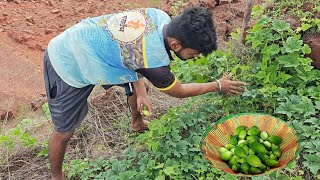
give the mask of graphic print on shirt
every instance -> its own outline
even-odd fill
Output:
[[[103,19],[99,22],[99,26],[103,27],[111,36],[113,40],[117,41],[119,45],[121,59],[124,66],[132,70],[135,70],[144,67],[144,61],[146,61],[144,54],[144,37],[149,33],[153,32],[156,27],[149,17],[146,14],[146,10],[141,9],[139,10],[130,11],[114,14]]]

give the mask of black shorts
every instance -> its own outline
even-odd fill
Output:
[[[88,112],[88,108],[87,99],[92,91],[95,85],[89,85],[85,87],[81,88],[76,88],[69,85],[62,80],[51,65],[49,57],[47,51],[44,56],[44,74],[45,88],[48,101],[49,108],[51,113],[52,120],[54,124],[56,131],[61,132],[65,132],[72,131],[79,127]],[[104,85],[103,88],[107,90],[113,85]]]

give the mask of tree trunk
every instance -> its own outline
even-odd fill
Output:
[[[241,30],[240,38],[240,42],[243,44],[245,43],[246,29],[250,20],[251,16],[251,13],[253,4],[253,0],[247,0],[247,2],[244,16]]]

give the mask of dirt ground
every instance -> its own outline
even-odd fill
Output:
[[[181,4],[182,1],[166,0],[133,0],[129,1],[125,0],[101,0],[97,1],[89,0],[5,0],[0,2],[0,54],[1,60],[0,77],[0,110],[13,112],[13,117],[16,112],[17,105],[22,104],[30,105],[31,101],[44,95],[44,84],[42,74],[42,61],[43,53],[50,39],[54,37],[83,18],[97,16],[103,14],[142,7],[155,7],[164,10],[170,14],[175,14],[178,8],[194,5],[202,4],[208,7],[212,8],[220,42],[224,40],[226,35],[230,32],[232,28],[241,24],[245,4],[240,2],[231,3],[228,1],[222,1],[222,5],[214,7],[214,1],[185,1]]]

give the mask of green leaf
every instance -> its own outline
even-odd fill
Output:
[[[282,83],[283,83],[290,79],[292,76],[283,72],[280,72],[277,78],[278,78],[277,81],[277,82]]]
[[[310,54],[311,53],[311,49],[307,44],[304,44],[303,48],[302,46],[302,52],[305,54]]]
[[[175,167],[169,166],[170,167],[166,167],[164,170],[164,173],[169,176],[174,175],[176,174],[175,169],[174,171]]]
[[[283,55],[278,57],[277,59],[280,65],[281,64],[285,66],[283,67],[296,67],[300,65],[299,56],[298,54],[289,54],[287,55]]]
[[[156,177],[155,180],[165,180],[165,175],[160,175]]]
[[[281,31],[289,30],[290,28],[290,24],[280,20],[274,20],[272,23],[272,29],[278,32],[283,32]]]
[[[283,47],[284,46],[287,53],[291,53],[296,52],[301,50],[302,48],[303,41],[294,37],[288,37],[286,41],[283,43]]]
[[[318,172],[320,168],[320,156],[315,155],[311,154],[308,154],[303,156],[306,161],[303,162],[303,165],[307,168],[315,175],[317,175]]]
[[[48,149],[46,148],[42,149],[37,155],[37,157],[43,157],[41,156],[46,157],[48,156]]]
[[[154,169],[160,169],[164,167],[164,163],[162,163],[158,165],[154,167],[152,168]]]
[[[306,31],[312,27],[313,27],[313,25],[308,23],[302,23],[301,26],[302,31]]]

